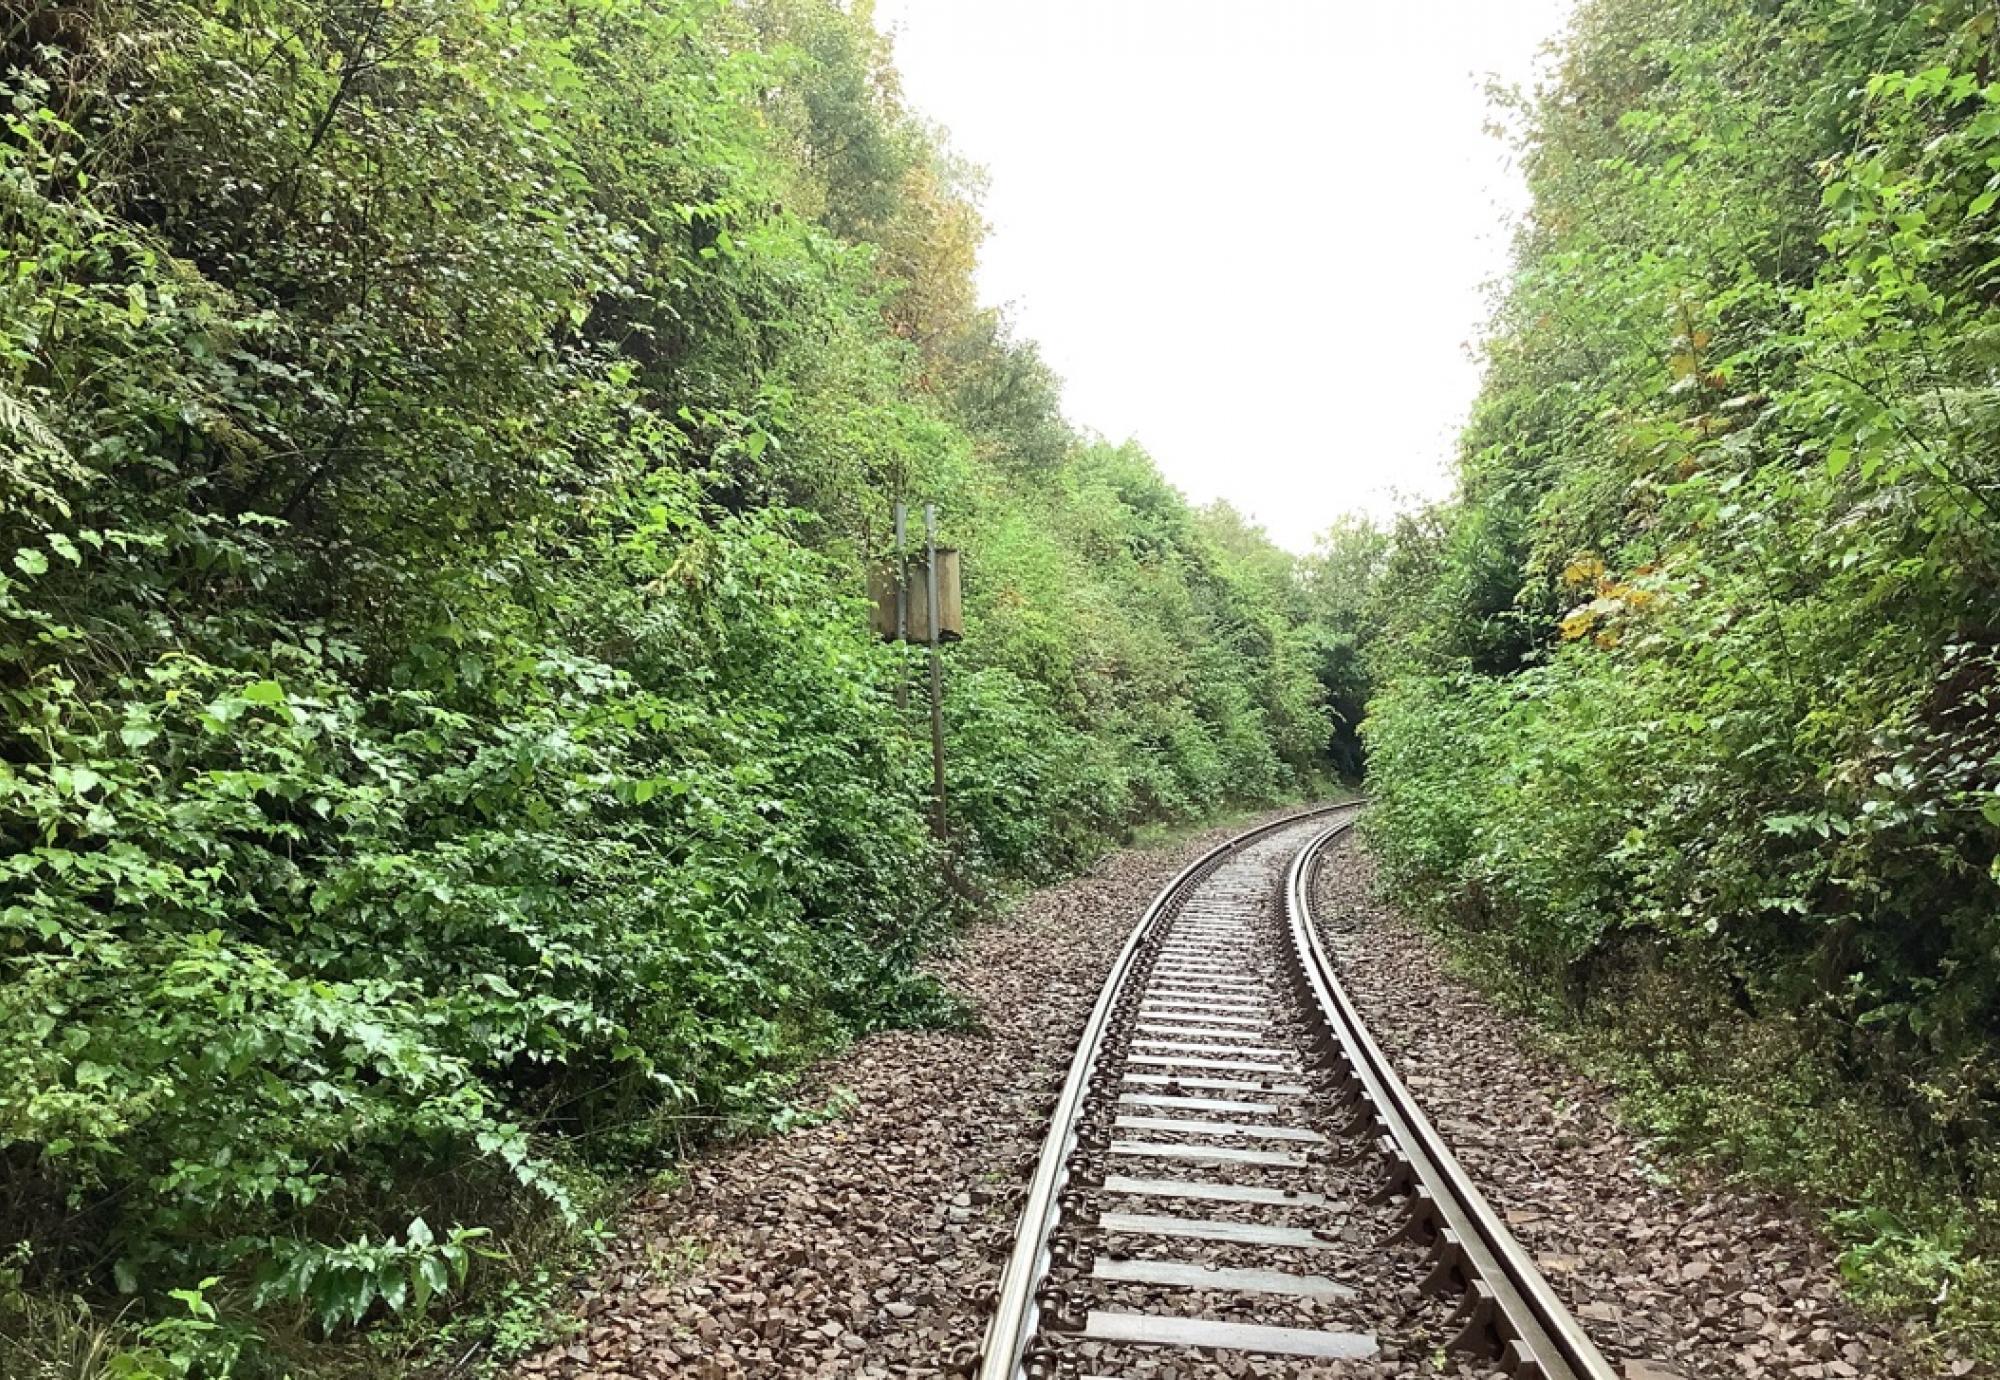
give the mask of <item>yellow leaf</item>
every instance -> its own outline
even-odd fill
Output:
[[[1563,582],[1567,587],[1575,588],[1599,579],[1605,574],[1606,567],[1601,560],[1593,556],[1577,556],[1565,568],[1562,575]]]

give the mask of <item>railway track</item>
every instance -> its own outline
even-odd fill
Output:
[[[1616,1380],[1614,1373],[1468,1179],[1366,1031],[1320,946],[1310,912],[1313,873],[1327,844],[1352,824],[1357,807],[1346,805],[1263,826],[1197,860],[1153,901],[1117,959],[1090,1018],[1051,1118],[978,1364],[979,1380],[1069,1380],[1073,1377],[1278,1377],[1451,1372],[1523,1380]]]

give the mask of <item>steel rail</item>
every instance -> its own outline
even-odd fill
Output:
[[[1287,910],[1303,982],[1360,1085],[1359,1089],[1395,1147],[1408,1161],[1413,1191],[1408,1201],[1413,1226],[1430,1235],[1442,1271],[1457,1274],[1468,1290],[1462,1310],[1468,1334],[1489,1328],[1507,1372],[1524,1380],[1616,1380],[1616,1373],[1553,1291],[1446,1145],[1390,1065],[1334,971],[1312,921],[1312,877],[1327,847],[1353,825],[1351,819],[1329,829],[1300,850],[1291,865],[1285,888]]]
[[[1013,1250],[1004,1266],[977,1373],[978,1380],[1023,1380],[1027,1349],[1036,1333],[1039,1314],[1037,1292],[1051,1265],[1050,1242],[1060,1217],[1060,1197],[1076,1145],[1078,1124],[1101,1056],[1110,1019],[1128,981],[1138,951],[1154,928],[1192,888],[1235,852],[1269,834],[1363,803],[1356,800],[1310,810],[1256,827],[1225,842],[1189,864],[1161,890],[1142,915],[1111,968],[1081,1038],[1053,1113],[1019,1221]]]

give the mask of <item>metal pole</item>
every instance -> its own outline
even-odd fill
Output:
[[[936,504],[926,502],[924,509],[927,569],[926,573],[933,765],[933,831],[940,844],[947,843],[948,831],[946,796],[944,730],[942,712],[942,680],[940,646],[940,593],[936,543]]]
[[[907,502],[897,501],[894,506],[894,537],[896,557],[896,647],[898,666],[896,705],[899,710],[906,709],[908,696],[908,662],[905,648],[909,633],[909,573],[906,552]]]

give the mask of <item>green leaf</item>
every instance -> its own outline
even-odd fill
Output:
[[[404,1261],[390,1260],[382,1263],[378,1268],[376,1278],[376,1287],[384,1303],[392,1312],[402,1313],[407,1299],[409,1278]]]
[[[448,1267],[437,1254],[427,1254],[416,1262],[414,1277],[414,1306],[421,1312],[432,1296],[446,1293],[450,1286]]]

